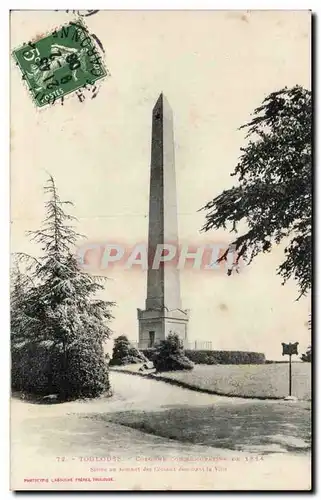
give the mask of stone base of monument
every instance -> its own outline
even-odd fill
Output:
[[[293,401],[293,402],[297,401],[297,398],[294,396],[286,396],[284,399],[284,401]]]
[[[137,313],[139,322],[139,349],[146,349],[166,339],[170,332],[177,333],[185,344],[187,341],[187,326],[189,318],[189,311],[187,310],[176,309],[170,310],[164,307],[157,309],[149,309],[145,310],[137,309]]]

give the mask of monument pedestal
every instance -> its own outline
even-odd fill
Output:
[[[139,349],[144,349],[153,347],[158,344],[167,337],[169,333],[175,333],[179,335],[185,347],[187,347],[188,337],[187,326],[188,328],[189,310],[182,310],[178,309],[170,310],[164,309],[149,309],[145,310],[137,309],[137,314],[139,322]]]

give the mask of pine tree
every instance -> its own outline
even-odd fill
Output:
[[[107,365],[104,361],[103,344],[110,336],[108,323],[112,317],[110,310],[114,303],[95,298],[96,294],[104,289],[104,278],[90,275],[81,270],[76,257],[73,252],[77,240],[81,235],[75,231],[72,224],[76,219],[64,211],[66,205],[73,206],[71,202],[61,201],[55,185],[54,179],[50,176],[44,190],[49,199],[46,203],[46,216],[40,229],[27,233],[33,242],[40,244],[43,255],[36,259],[24,254],[19,254],[20,260],[26,262],[29,275],[33,283],[27,294],[27,306],[28,314],[33,320],[33,328],[28,329],[28,340],[34,342],[51,341],[52,349],[61,353],[60,374],[60,392],[62,398],[83,395],[94,396],[108,387]],[[96,381],[88,378],[89,372],[98,376]],[[74,374],[78,365],[84,376]],[[81,358],[86,359],[85,368],[80,363]],[[85,389],[80,382],[82,378],[86,380]],[[72,383],[76,377],[78,381],[76,385]],[[76,365],[73,358],[79,359]]]
[[[14,261],[11,271],[10,287],[11,287],[10,293],[11,297],[11,313],[10,317],[11,331],[11,344],[14,345],[23,342],[28,336],[28,332],[33,321],[28,315],[27,304],[27,300],[26,300],[30,284],[27,276],[21,272],[19,265]]]

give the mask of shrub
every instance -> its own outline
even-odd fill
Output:
[[[108,366],[104,359],[103,351],[99,343],[84,341],[72,344],[68,349],[65,358],[62,348],[50,341],[42,341],[40,342],[26,342],[13,346],[12,351],[11,374],[11,381],[13,389],[37,395],[45,396],[51,394],[58,394],[60,399],[67,399],[83,397],[95,397],[105,392],[109,391]]]
[[[287,363],[289,362],[287,358],[286,360],[267,360],[266,359],[265,364],[282,364]]]
[[[149,361],[153,361],[154,358],[157,352],[158,351],[154,348],[148,348],[146,349],[142,349],[141,352]]]
[[[108,367],[101,344],[97,342],[90,343],[86,340],[85,342],[78,342],[70,347],[67,352],[67,379],[66,394],[69,396],[76,394],[81,397],[96,397],[110,389],[108,374]]]
[[[154,357],[153,358],[153,362],[157,372],[171,371],[182,370],[189,370],[193,369],[194,365],[184,354],[183,345],[178,335],[170,333],[166,339],[162,341]]]
[[[309,347],[306,352],[301,355],[301,360],[304,362],[311,362],[312,360],[312,346],[309,346]]]
[[[185,350],[185,356],[196,364],[204,364],[208,365],[221,364],[263,364],[266,362],[264,353],[237,351],[224,351],[202,350]],[[157,350],[152,348],[142,350],[143,354],[152,362]]]
[[[262,353],[253,352],[237,351],[222,351],[200,350],[185,350],[185,355],[196,364],[261,364],[265,363],[265,355]]]
[[[126,336],[123,335],[116,338],[114,344],[112,358],[110,361],[110,366],[129,365],[127,364],[141,363],[149,360],[136,348],[132,345]]]
[[[56,385],[60,368],[60,363],[61,351],[54,345],[52,341],[43,341],[39,342],[25,342],[12,346],[11,355],[11,384],[13,389],[39,395],[45,395],[59,392],[59,383]]]

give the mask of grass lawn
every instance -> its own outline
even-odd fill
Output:
[[[196,365],[192,371],[167,372],[160,375],[152,375],[155,377],[160,377],[164,380],[172,381],[184,384],[188,387],[208,391],[212,391],[218,394],[234,396],[260,398],[283,398],[288,395],[288,368],[288,364],[267,364],[265,365]],[[292,368],[292,394],[301,400],[311,400],[311,363],[293,363]],[[121,367],[125,371],[137,372],[140,365],[136,366]]]
[[[101,415],[90,418],[103,419],[154,435],[196,445],[205,445],[239,451],[255,452],[263,454],[277,452],[305,452],[310,449],[311,430],[310,425],[310,402],[284,402],[244,401],[243,403],[219,404],[202,407],[191,407],[171,408],[157,412],[140,411],[115,413],[111,415]]]

